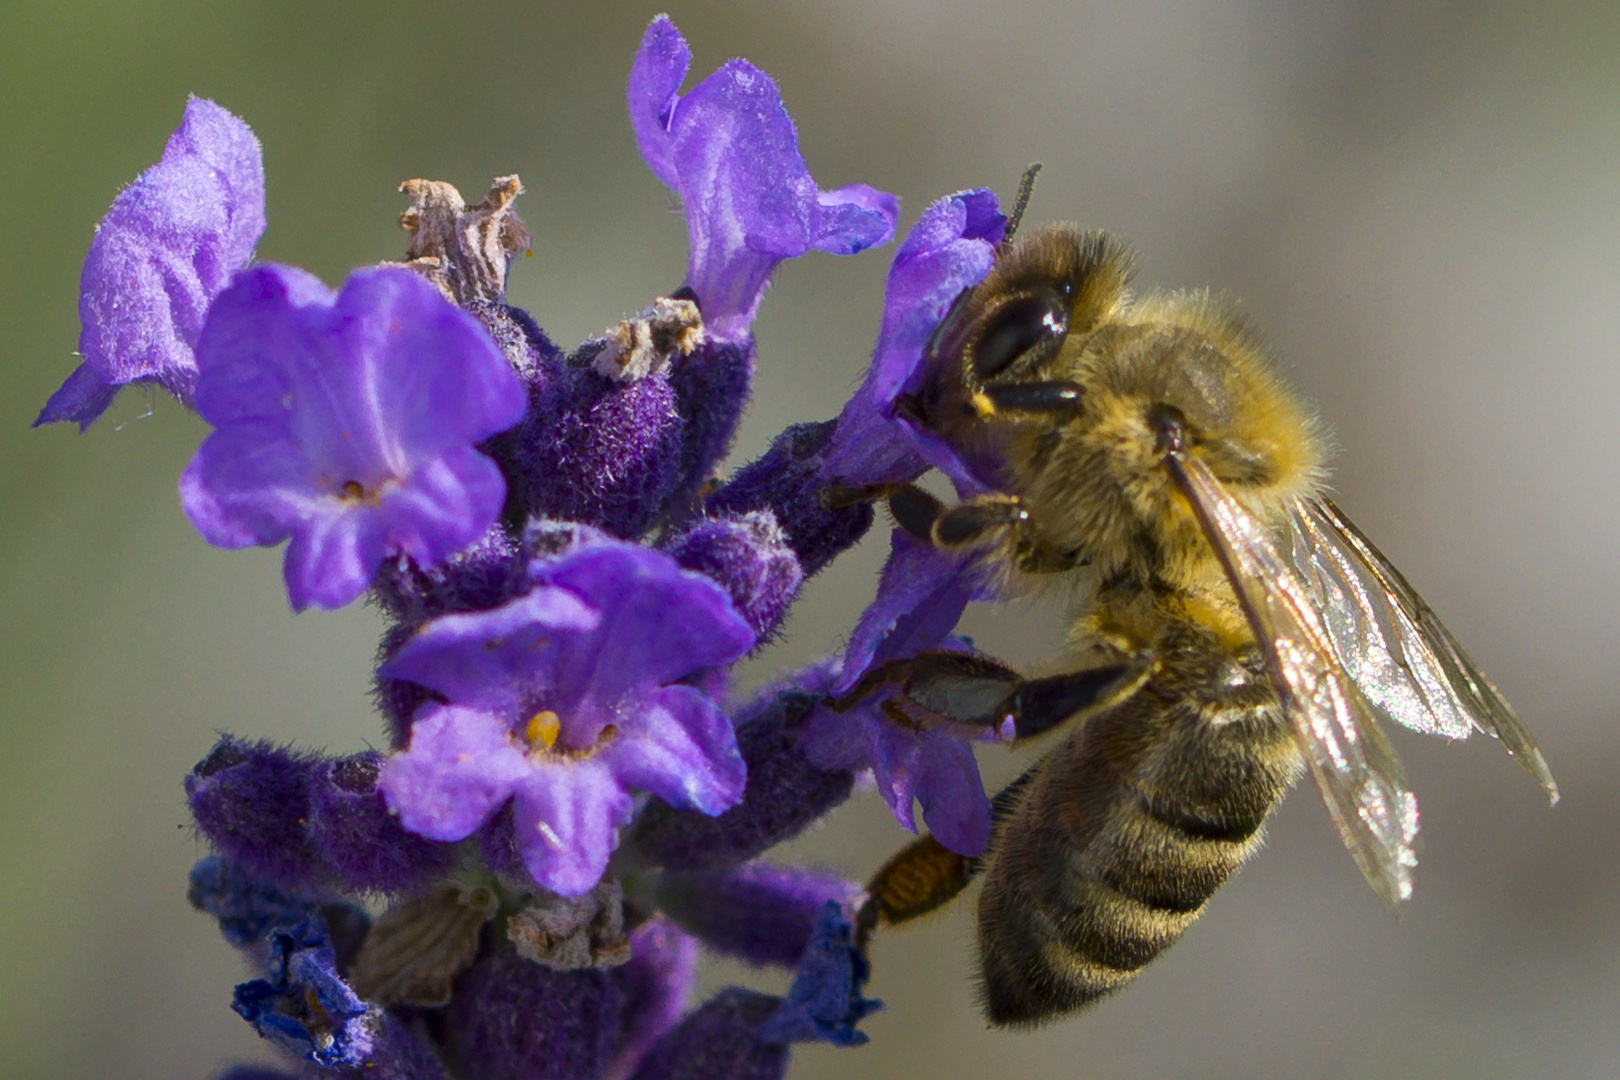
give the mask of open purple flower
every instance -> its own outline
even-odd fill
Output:
[[[180,481],[183,508],[208,542],[225,547],[272,545],[291,537],[283,570],[293,608],[344,606],[365,592],[384,558],[402,553],[423,566],[436,563],[479,538],[497,519],[507,490],[500,472],[474,445],[516,423],[525,408],[524,390],[505,358],[476,320],[444,299],[429,283],[407,269],[356,270],[335,297],[317,278],[294,268],[266,264],[243,273],[215,303],[198,345],[197,409],[216,429],[201,446]]]
[[[745,60],[731,60],[684,95],[678,93],[690,66],[691,51],[666,15],[650,24],[632,67],[628,95],[631,120],[639,150],[656,177],[678,193],[687,215],[691,254],[686,282],[697,298],[707,330],[724,341],[745,337],[776,264],[814,248],[845,256],[888,241],[898,216],[898,199],[863,184],[820,192],[799,153],[795,128],[770,77]]]
[[[843,484],[856,485],[909,482],[931,467],[939,468],[964,495],[987,487],[946,443],[896,414],[897,399],[918,387],[928,342],[960,292],[978,283],[989,271],[1006,224],[993,192],[978,188],[946,196],[928,207],[897,250],[888,277],[881,328],[866,381],[842,412],[828,453],[829,467]]]
[[[922,804],[924,822],[941,842],[961,855],[982,855],[989,838],[992,816],[972,748],[958,727],[904,727],[884,714],[881,691],[842,714],[823,704],[807,721],[803,747],[807,760],[823,769],[872,767],[878,788],[899,824],[915,833],[914,801]],[[897,529],[875,598],[862,615],[852,635],[832,697],[850,692],[866,673],[889,661],[907,658],[927,649],[959,646],[949,637],[969,601],[991,596],[969,562],[945,554]],[[1011,729],[985,732],[986,741],[1010,737]]]
[[[248,261],[265,227],[263,171],[259,143],[247,125],[212,101],[190,98],[181,125],[170,137],[161,160],[120,193],[98,227],[81,273],[79,353],[83,361],[42,409],[34,425],[71,420],[85,429],[109,407],[119,388],[134,382],[157,383],[189,406],[198,372],[193,352],[211,303]]]
[[[669,804],[716,815],[740,799],[747,774],[730,721],[705,692],[681,681],[738,658],[751,647],[755,636],[720,586],[678,567],[669,556],[633,545],[608,540],[532,565],[533,590],[495,610],[447,616],[426,624],[381,670],[384,677],[412,681],[442,694],[449,704],[424,706],[415,717],[408,749],[389,761],[379,785],[409,830],[438,840],[458,840],[472,833],[511,798],[516,843],[528,871],[540,885],[564,895],[580,895],[597,883],[617,842],[615,828],[630,821],[633,790],[651,791]]]

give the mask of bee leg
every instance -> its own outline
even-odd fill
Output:
[[[835,712],[844,713],[861,703],[882,686],[897,684],[904,685],[913,672],[930,662],[930,658],[938,655],[957,656],[962,654],[941,651],[924,652],[911,657],[888,661],[871,669],[848,691],[840,697],[827,699],[826,704]]]
[[[848,485],[835,483],[820,490],[819,501],[823,507],[829,509],[842,509],[888,497],[897,485],[889,484]]]
[[[944,506],[937,498],[912,483],[900,486],[890,493],[888,499],[889,509],[897,524],[916,538],[932,541],[934,525],[946,511]]]
[[[902,698],[926,714],[956,724],[993,730],[1011,718],[1017,740],[1043,734],[1079,713],[1110,706],[1136,691],[1156,668],[1156,656],[1146,651],[1123,662],[1028,680],[1014,670],[979,654],[938,650],[874,670],[883,682],[899,683]]]
[[[884,714],[904,727],[948,726],[995,731],[1011,718],[1016,740],[1043,734],[1079,713],[1105,708],[1125,698],[1141,686],[1156,668],[1156,656],[1149,650],[1117,663],[1030,680],[1002,663],[980,654],[946,650],[932,650],[876,666],[845,694],[827,703],[836,712],[847,712],[885,686],[897,687],[898,694],[885,703]]]
[[[996,531],[1006,531],[1015,534],[1030,528],[1030,515],[1017,496],[991,494],[980,496],[944,511],[932,522],[931,537],[936,545],[947,550],[972,546]]]
[[[1000,707],[1014,719],[1017,741],[1043,734],[1081,712],[1107,708],[1131,695],[1142,686],[1157,667],[1156,657],[1150,653],[1142,653],[1123,664],[1111,665],[1026,681],[1010,694]]]
[[[1001,546],[1015,566],[1026,572],[1038,574],[1067,572],[1087,563],[1076,551],[1061,552],[1052,550],[1037,532],[1032,517],[1017,496],[987,494],[945,510],[934,522],[930,536],[936,546],[946,550],[980,547]]]
[[[890,858],[877,872],[866,887],[868,898],[857,918],[857,945],[863,948],[872,931],[879,925],[895,925],[907,922],[940,908],[958,895],[971,882],[977,861],[949,850],[931,835],[924,835]]]
[[[968,886],[982,867],[983,858],[964,856],[950,850],[931,835],[923,835],[890,858],[873,876],[866,888],[868,898],[856,918],[856,945],[863,949],[877,926],[902,924],[932,912],[950,902]],[[1010,813],[1018,797],[1036,770],[1031,769],[997,794],[991,802],[993,824],[998,824]]]
[[[918,539],[931,540],[932,524],[946,509],[939,500],[916,485],[909,484],[876,484],[853,486],[835,485],[822,490],[820,497],[823,506],[834,509],[843,508],[865,502],[887,499],[891,513],[900,527]]]
[[[942,649],[926,651],[876,666],[845,694],[827,703],[835,712],[846,712],[872,695],[880,686],[897,685],[900,697],[927,716],[942,721],[978,727],[995,728],[1006,718],[996,707],[1024,682],[1023,675],[999,662],[979,654]],[[907,723],[915,726],[908,716]]]

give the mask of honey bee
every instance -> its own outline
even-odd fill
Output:
[[[1195,920],[1214,891],[1258,848],[1265,819],[1290,786],[1308,769],[1348,850],[1373,888],[1392,906],[1410,896],[1418,807],[1379,722],[1458,739],[1477,729],[1498,738],[1557,802],[1556,786],[1541,754],[1512,708],[1404,578],[1324,494],[1323,454],[1315,423],[1274,373],[1262,344],[1239,317],[1204,292],[1130,294],[1131,253],[1107,235],[1058,224],[1004,243],[987,278],[958,297],[929,343],[921,385],[899,403],[906,419],[942,438],[995,482],[994,491],[948,507],[913,485],[881,491],[902,529],[1000,571],[1011,593],[1041,581],[1069,584],[1081,598],[1075,620],[1073,670],[1034,680],[977,654],[931,652],[876,672],[833,707],[844,708],[888,683],[906,714],[992,727],[1011,715],[1021,740],[1067,723],[1065,739],[994,801],[994,835],[982,859],[959,857],[926,835],[894,857],[871,881],[863,929],[903,922],[940,906],[982,875],[977,927],[984,1008],[993,1025],[1034,1025],[1083,1007],[1126,983]]]

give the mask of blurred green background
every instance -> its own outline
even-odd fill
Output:
[[[866,1049],[797,1051],[793,1077],[1591,1077],[1620,1075],[1620,578],[1614,564],[1620,516],[1620,9],[1613,4],[1164,1],[982,5],[965,0],[818,0],[790,5],[675,4],[700,74],[744,54],[777,77],[821,186],[864,181],[904,196],[907,225],[931,198],[970,185],[1010,190],[1028,159],[1047,163],[1031,215],[1109,227],[1140,244],[1143,284],[1210,285],[1240,299],[1336,434],[1340,501],[1430,599],[1528,719],[1565,791],[1556,811],[1496,746],[1395,735],[1424,808],[1425,851],[1415,898],[1396,922],[1362,883],[1311,790],[1297,791],[1274,821],[1269,849],[1215,900],[1203,921],[1120,997],[1032,1035],[986,1032],[972,1002],[969,906],[878,943],[872,991],[887,1002]],[[350,266],[399,255],[402,178],[445,178],[476,198],[491,175],[519,171],[536,253],[515,269],[511,295],[566,345],[596,332],[681,280],[685,229],[633,148],[622,87],[650,5],[305,2],[6,3],[0,3],[0,474],[0,1078],[200,1078],[233,1060],[269,1060],[227,1005],[239,959],[182,897],[194,843],[178,782],[221,729],[349,751],[382,738],[365,690],[378,621],[367,609],[292,617],[279,585],[279,552],[209,550],[179,514],[174,483],[203,429],[171,402],[128,394],[89,435],[27,426],[75,361],[77,274],[92,228],[119,188],[156,160],[190,92],[214,98],[251,123],[264,143],[271,223],[258,255],[301,264],[336,284]],[[815,256],[784,266],[758,325],[761,376],[736,459],[753,457],[785,423],[831,416],[860,376],[879,315],[887,252],[846,259]],[[782,646],[747,673],[752,682],[835,647],[874,585],[881,534],[812,584]],[[867,792],[787,854],[864,875],[905,838]],[[991,650],[1031,663],[1054,652],[1062,624],[1055,612],[1009,606],[971,612],[967,630]],[[706,978],[780,986],[780,977],[721,965]],[[1018,768],[999,750],[984,757],[994,779]]]

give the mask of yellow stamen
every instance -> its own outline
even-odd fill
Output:
[[[982,392],[974,392],[970,399],[970,403],[979,417],[986,418],[996,414],[997,410],[992,400]]]
[[[543,710],[534,714],[528,722],[525,732],[526,737],[531,746],[543,746],[548,749],[554,746],[560,733],[560,718],[554,711]]]

